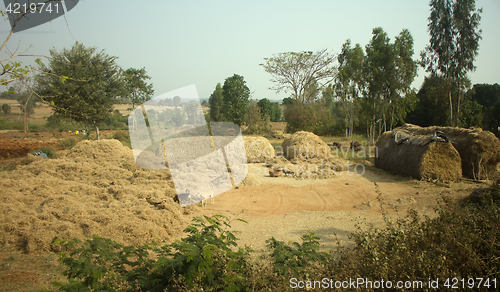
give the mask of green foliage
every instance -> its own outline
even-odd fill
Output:
[[[352,49],[350,45],[350,40],[347,40],[342,47],[341,55],[340,53],[337,58],[339,65],[339,72],[336,78],[336,83],[333,88],[339,100],[345,123],[345,130],[347,138],[351,139],[353,134],[357,113],[360,111],[359,100],[363,95],[366,81],[363,78],[363,68],[366,58],[362,49],[358,43]]]
[[[291,97],[287,97],[282,100],[282,105],[289,105],[293,104],[293,99]]]
[[[60,254],[60,260],[66,267],[64,275],[68,277],[69,283],[55,283],[63,291],[79,291],[86,288],[96,291],[130,291],[138,289],[142,291],[162,291],[182,288],[189,289],[196,287],[205,287],[214,291],[228,290],[237,291],[241,290],[248,285],[248,278],[243,276],[249,272],[248,262],[250,251],[248,247],[236,249],[237,245],[235,235],[227,230],[230,226],[227,218],[220,214],[213,217],[195,218],[190,226],[184,230],[187,237],[168,245],[161,246],[147,245],[140,247],[129,246],[125,247],[111,240],[95,236],[83,243],[78,240],[68,241],[62,244],[64,252]],[[149,256],[149,252],[154,252],[157,260],[152,260]]]
[[[98,53],[96,48],[88,48],[77,42],[71,49],[64,49],[60,52],[51,49],[51,60],[48,67],[42,66],[41,71],[47,73],[40,75],[38,79],[41,95],[45,96],[54,108],[54,113],[61,116],[94,128],[98,131],[99,125],[107,119],[111,112],[114,98],[124,94],[124,83],[119,74],[120,69],[115,62],[116,57],[109,56],[102,51]]]
[[[407,113],[412,107],[414,103],[414,93],[411,88],[411,84],[416,76],[417,68],[417,61],[412,59],[413,53],[413,39],[409,31],[404,28],[392,44],[387,34],[381,27],[373,28],[372,39],[366,47],[366,60],[364,77],[367,91],[365,98],[364,112],[366,121],[370,124],[370,137],[373,143],[375,140],[375,124],[379,121],[379,135],[382,128],[391,130],[394,125],[403,121]]]
[[[310,103],[304,103],[294,102],[294,104],[286,106],[284,113],[285,120],[287,123],[287,132],[291,133],[302,130],[312,132],[318,135],[324,135],[332,132],[332,129],[334,125],[329,109],[322,102]]]
[[[449,124],[449,112],[447,111],[448,105],[446,83],[444,78],[436,74],[432,74],[428,77],[425,77],[420,89],[416,96],[418,100],[413,111],[409,113],[406,122],[425,127],[436,125],[437,126],[444,126]]]
[[[485,199],[486,205],[476,206],[470,204],[456,205],[445,199],[438,210],[439,216],[434,219],[427,218],[422,222],[415,211],[410,211],[407,217],[400,219],[395,223],[386,218],[386,229],[371,229],[367,232],[359,230],[352,235],[357,247],[353,249],[343,249],[339,260],[333,263],[329,268],[337,277],[359,275],[370,279],[420,280],[425,283],[428,279],[461,278],[474,278],[482,274],[486,278],[497,277],[500,273],[498,229],[500,215],[498,202],[493,202]]]
[[[479,104],[474,100],[467,98],[461,103],[460,127],[468,128],[471,127],[480,127],[482,123],[483,117],[482,105]]]
[[[500,133],[498,127],[500,124],[500,86],[497,82],[496,84],[475,84],[472,89],[468,91],[466,95],[466,99],[469,99],[477,103],[482,106],[482,121],[481,126],[484,130],[488,130],[494,133],[499,137]]]
[[[222,109],[224,120],[227,121],[232,122],[240,126],[244,120],[245,116],[247,112],[247,105],[249,101],[250,95],[250,91],[246,84],[244,77],[236,74],[232,76],[227,78],[226,79],[222,88],[223,92],[222,91],[223,99]]]
[[[269,116],[262,116],[261,109],[258,105],[254,104],[254,105],[250,106],[246,115],[245,120],[245,124],[249,127],[246,131],[247,134],[262,134],[267,133],[270,129]]]
[[[222,112],[223,98],[223,91],[222,87],[220,83],[218,83],[214,91],[211,95],[209,99],[210,113],[210,120],[212,121],[219,122],[224,120],[223,111]]]
[[[146,80],[152,79],[146,73],[145,68],[139,69],[129,68],[123,72],[124,79],[126,84],[126,93],[125,97],[129,98],[132,103],[132,107],[134,108],[136,104],[141,104],[151,99],[154,92],[152,84],[147,84]]]
[[[270,121],[273,122],[279,122],[281,119],[281,115],[282,113],[278,103],[269,101],[266,97],[262,99],[256,104],[260,107],[260,111],[263,118],[268,117],[269,117]]]
[[[459,121],[461,99],[463,96],[463,92],[468,83],[467,72],[475,70],[474,61],[479,49],[479,43],[481,32],[479,25],[481,18],[482,9],[475,10],[475,0],[431,0],[430,5],[431,11],[429,19],[428,29],[430,36],[429,44],[421,54],[421,65],[429,72],[436,74],[440,74],[446,81],[447,94],[449,101],[449,109],[450,125],[453,126],[457,125]]]
[[[104,130],[119,130],[128,129],[128,116],[124,116],[117,110],[115,110],[112,115],[111,115],[104,120],[103,125],[101,128]]]
[[[308,234],[301,235],[302,245],[296,242],[291,243],[291,246],[285,244],[284,242],[278,241],[273,237],[266,241],[268,248],[272,251],[271,256],[271,260],[273,263],[275,271],[276,272],[287,277],[293,276],[296,277],[304,276],[304,274],[309,268],[313,267],[318,268],[318,264],[325,264],[330,255],[322,252],[318,252],[320,244],[319,243],[319,237],[314,236],[313,231]]]
[[[1,108],[5,115],[7,115],[11,113],[11,107],[10,105],[5,103],[6,104],[3,104]]]
[[[132,148],[131,145],[130,136],[128,132],[124,131],[118,131],[113,134],[112,138],[118,140],[125,146]]]
[[[74,138],[67,138],[69,139],[60,140],[59,143],[59,147],[62,149],[70,149],[74,147],[77,143],[76,139]]]

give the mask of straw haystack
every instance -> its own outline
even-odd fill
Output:
[[[295,158],[303,159],[316,158],[327,160],[330,158],[330,147],[316,135],[310,132],[303,131],[299,131],[284,140],[282,144],[284,154],[287,159],[291,160]]]
[[[468,129],[453,127],[421,127],[411,124],[407,124],[397,129],[405,130],[413,134],[422,135],[428,135],[440,131],[446,135],[454,147],[459,153],[461,157],[462,169],[463,176],[474,179],[496,179],[500,178],[500,173],[499,169],[500,163],[500,141],[493,133],[477,128]]]
[[[275,157],[275,152],[274,148],[270,142],[265,138],[261,136],[244,136],[243,138],[248,162],[251,163],[265,162]]]
[[[442,139],[437,139],[431,135],[413,135],[409,132],[396,130],[382,134],[379,138],[376,144],[378,150],[378,154],[375,158],[375,166],[393,173],[407,175],[421,179],[436,179],[442,181],[456,181],[462,176],[460,155],[450,142],[446,142]]]

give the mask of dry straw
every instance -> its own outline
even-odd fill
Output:
[[[462,175],[460,155],[451,143],[443,142],[431,142],[430,137],[432,136],[427,137],[427,142],[422,144],[423,136],[413,136],[406,131],[405,136],[409,139],[408,143],[397,143],[395,140],[395,134],[402,129],[397,129],[393,132],[391,131],[383,133],[379,138],[376,144],[378,151],[378,155],[375,159],[375,165],[380,168],[396,174],[408,175],[420,179],[436,179],[440,181],[457,181]],[[411,143],[412,138],[416,143]]]
[[[75,146],[66,156],[58,159],[38,160],[9,172],[0,172],[0,207],[2,211],[0,215],[0,245],[28,253],[53,250],[58,251],[60,246],[55,243],[55,239],[84,239],[86,235],[94,234],[112,239],[127,245],[138,245],[157,240],[165,240],[178,233],[185,227],[186,223],[180,214],[180,207],[173,200],[175,192],[170,174],[167,170],[145,170],[136,166],[131,150],[116,140],[102,140],[98,141],[84,141]],[[164,203],[155,207],[146,201],[147,196]]]
[[[400,128],[413,134],[422,135],[430,135],[438,131],[445,133],[455,149],[459,152],[461,158],[462,172],[464,176],[473,179],[487,179],[494,180],[500,178],[500,173],[499,169],[500,163],[500,141],[493,133],[477,128],[468,129],[455,127],[438,127],[434,126],[425,128],[410,124],[407,124]]]
[[[247,156],[247,160],[249,163],[266,162],[275,157],[275,151],[272,145],[269,140],[261,136],[244,136],[243,139],[246,152]]]

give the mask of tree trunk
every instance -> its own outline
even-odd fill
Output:
[[[456,125],[459,126],[460,124],[460,106],[461,100],[461,96],[460,92],[461,90],[459,87],[458,96],[457,108],[456,121]]]
[[[449,89],[449,95],[450,111],[450,126],[454,127],[453,112],[453,105],[452,100],[451,89]]]
[[[23,110],[24,111],[23,120],[24,135],[26,136],[27,134],[27,110],[26,112],[27,103],[26,103]]]
[[[99,129],[98,125],[96,123],[95,127],[97,136],[97,140],[100,140]]]

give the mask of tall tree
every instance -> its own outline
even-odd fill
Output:
[[[126,83],[126,95],[125,97],[129,98],[132,103],[132,108],[135,108],[135,104],[141,104],[151,99],[152,95],[154,94],[153,85],[151,84],[147,84],[146,80],[152,79],[147,74],[145,68],[139,69],[129,68],[123,72],[124,79]]]
[[[220,83],[217,83],[216,87],[214,91],[209,98],[210,114],[210,116],[211,120],[216,122],[221,121],[224,119],[222,111],[223,99],[223,91],[222,87]]]
[[[326,85],[332,81],[336,73],[336,69],[334,66],[335,56],[324,49],[314,53],[310,51],[281,53],[269,58],[264,58],[264,63],[259,65],[264,67],[265,71],[271,74],[273,78],[271,80],[276,85],[270,88],[279,92],[291,92],[294,99],[300,102],[312,102],[316,99],[312,95],[316,94],[319,92],[311,89],[317,85],[317,89],[322,90]]]
[[[351,141],[354,127],[355,111],[358,102],[358,98],[362,97],[364,89],[363,68],[365,61],[365,56],[363,50],[358,43],[354,48],[351,48],[351,43],[349,39],[343,44],[341,52],[337,58],[339,65],[339,71],[336,80],[335,88],[336,94],[339,99],[344,116],[345,122],[345,135]]]
[[[103,50],[98,53],[95,47],[88,48],[78,42],[70,49],[64,49],[60,52],[54,50],[50,51],[51,58],[49,66],[42,66],[41,70],[46,73],[39,76],[38,81],[41,93],[53,105],[55,114],[83,123],[85,127],[94,126],[99,140],[99,125],[111,114],[113,101],[116,97],[124,94],[125,84],[120,74],[120,67],[115,63],[116,57],[105,54]],[[68,76],[62,79],[58,76]]]
[[[226,78],[226,79],[222,88],[223,90],[223,103],[222,107],[225,120],[232,122],[240,126],[244,120],[247,109],[247,105],[249,101],[250,95],[250,91],[246,84],[244,77],[236,74],[232,75],[234,76]]]
[[[279,122],[279,121],[281,117],[281,110],[278,103],[269,101],[266,97],[262,99],[256,104],[260,107],[260,111],[263,118],[266,116],[269,117],[270,121],[275,122]]]
[[[412,59],[413,53],[413,39],[409,31],[405,29],[399,34],[393,44],[381,27],[373,29],[373,36],[371,41],[366,47],[365,79],[367,80],[367,93],[366,98],[369,105],[365,107],[368,111],[370,117],[369,122],[369,136],[374,143],[375,135],[375,125],[378,121],[378,133],[387,130],[388,123],[391,130],[397,121],[402,121],[409,109],[413,106],[415,93],[410,87],[416,75],[417,66],[417,62]]]
[[[475,10],[475,0],[430,0],[431,13],[429,19],[428,29],[430,36],[430,43],[421,53],[422,65],[428,72],[432,72],[438,74],[442,74],[446,81],[449,106],[450,125],[457,125],[460,118],[460,102],[467,83],[467,72],[475,70],[474,61],[479,49],[479,43],[481,31],[479,27],[482,9]]]

